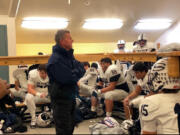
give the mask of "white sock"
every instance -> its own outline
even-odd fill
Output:
[[[109,117],[111,117],[112,113],[113,112],[106,112],[106,116]]]
[[[91,106],[91,111],[96,112],[96,107],[95,106]]]

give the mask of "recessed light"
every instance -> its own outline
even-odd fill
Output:
[[[34,29],[62,29],[67,27],[68,25],[68,20],[65,18],[60,18],[44,17],[26,17],[28,18],[24,18],[22,23],[21,26],[25,28]]]
[[[170,27],[170,26],[172,23],[173,22],[169,19],[142,19],[144,20],[139,20],[135,27],[133,28],[140,30],[155,30],[166,29],[166,28]]]
[[[96,30],[110,30],[117,29],[121,28],[123,24],[122,20],[114,18],[93,18],[91,19],[86,19],[84,25],[83,23],[83,28],[87,29]]]

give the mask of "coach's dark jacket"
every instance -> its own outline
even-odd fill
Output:
[[[70,51],[68,51],[58,45],[54,45],[56,46],[53,46],[53,52],[48,62],[47,67],[47,72],[50,80],[49,93],[51,97],[51,100],[56,99],[54,100],[61,99],[74,99],[75,93],[77,89],[77,82],[83,75],[85,71],[81,63],[74,59],[73,50],[72,48]]]

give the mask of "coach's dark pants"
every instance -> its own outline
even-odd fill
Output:
[[[56,132],[56,134],[61,135],[66,134],[71,135],[69,134],[73,134],[75,124],[74,123],[74,118],[75,104],[75,100],[69,100],[65,99],[67,100],[59,100],[54,103],[53,103],[52,107],[53,111],[53,116],[55,124]]]

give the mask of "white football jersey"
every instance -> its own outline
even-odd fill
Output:
[[[35,90],[39,92],[47,92],[48,90],[49,79],[48,76],[44,79],[41,78],[37,69],[33,69],[35,70],[31,70],[29,73],[28,84],[31,84],[35,86]]]
[[[116,86],[120,85],[124,83],[125,83],[125,79],[124,76],[120,70],[117,66],[117,65],[112,64],[112,65],[109,66],[105,72],[106,73],[100,74],[100,76],[101,78],[104,83],[106,83],[106,85],[107,87],[113,78],[114,77],[118,75],[120,75],[120,76],[117,82]]]
[[[88,68],[86,71],[85,75],[80,79],[80,82],[85,83],[87,82],[87,85],[90,86],[95,87],[96,86],[97,76],[98,78],[98,73],[96,69],[92,67],[93,68]]]
[[[21,87],[20,89],[23,91],[26,91],[27,93],[27,79],[25,71],[25,69],[21,69],[19,68],[14,71],[13,72],[13,76],[15,81],[19,81],[19,83]]]
[[[169,93],[159,93],[145,98],[141,103],[141,105],[139,109],[140,115],[140,117],[142,121],[142,131],[153,132],[157,132],[157,134],[179,134],[179,130],[178,123],[180,122],[180,118],[178,121],[178,117],[180,117],[177,113],[180,113],[180,104],[179,106],[180,100],[180,93],[171,94]]]
[[[147,82],[148,84],[148,76],[150,72],[151,71],[148,71],[143,79],[144,80],[140,79],[137,80],[138,84],[142,89],[147,96],[150,92],[149,88]]]

